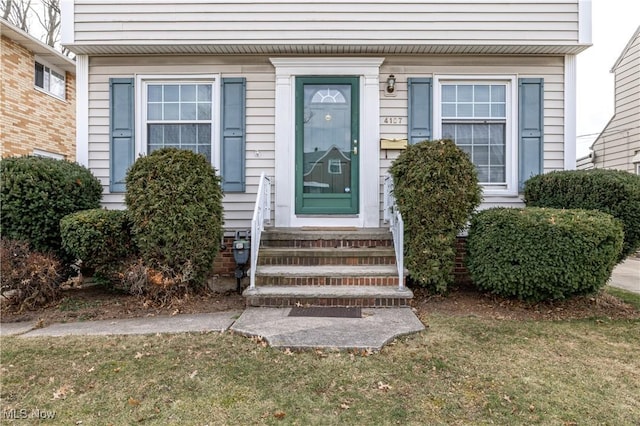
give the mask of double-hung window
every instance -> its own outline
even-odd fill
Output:
[[[58,71],[49,66],[37,59],[36,58],[34,70],[34,83],[36,87],[60,99],[65,99],[65,75],[64,71]]]
[[[139,147],[141,152],[150,153],[158,149],[169,147],[189,150],[204,155],[211,164],[214,129],[214,119],[216,112],[214,108],[214,82],[203,80],[184,81],[172,80],[145,80],[143,87],[143,97],[144,101],[142,119],[142,139],[144,146]]]
[[[479,180],[488,196],[512,193],[517,190],[516,161],[516,152],[517,139],[514,131],[515,111],[513,103],[514,80],[484,79],[438,78],[436,86],[435,127],[435,134],[444,139],[451,139],[469,156],[476,168]]]

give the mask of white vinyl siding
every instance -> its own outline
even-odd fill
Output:
[[[388,139],[407,138],[407,79],[411,77],[432,77],[443,74],[454,75],[514,75],[520,78],[544,78],[544,172],[564,169],[564,57],[511,57],[503,56],[481,57],[450,56],[410,57],[387,57],[380,70],[381,122],[380,137]],[[498,206],[509,207],[518,207],[523,205],[522,198],[511,196],[485,196],[481,208]],[[381,182],[393,160],[400,154],[400,150],[381,150],[380,172]],[[392,73],[396,79],[396,96],[384,96],[386,78]]]
[[[615,112],[613,117],[599,136],[593,145],[594,159],[594,168],[613,168],[628,171],[632,173],[636,173],[636,165],[631,162],[635,153],[640,150],[640,27],[623,53],[623,55],[616,64],[615,73]]]
[[[89,67],[89,166],[104,186],[103,204],[110,208],[124,208],[123,195],[109,193],[109,78],[130,78],[137,75],[213,74],[219,74],[220,78],[231,77],[245,77],[247,86],[246,149],[246,170],[247,182],[246,193],[226,194],[224,199],[225,217],[225,229],[240,229],[248,227],[252,216],[260,173],[264,170],[269,177],[275,175],[275,71],[267,56],[201,56],[91,57]],[[524,57],[502,56],[481,57],[461,56],[391,56],[386,58],[380,69],[380,138],[403,139],[407,137],[407,77],[432,77],[439,74],[472,75],[516,75],[521,78],[544,78],[545,85],[544,100],[545,111],[544,124],[544,172],[563,169],[564,163],[563,91],[564,65],[563,57]],[[380,149],[380,200],[382,200],[382,179],[391,163],[401,151]],[[504,197],[485,199],[482,207],[523,205],[520,197]],[[386,78],[393,73],[397,79],[395,96],[384,96]],[[378,147],[379,140],[370,144]]]
[[[219,73],[221,78],[228,77],[247,77],[247,88],[246,193],[227,193],[224,198],[225,220],[225,229],[248,228],[252,216],[259,180],[260,173],[264,171],[271,177],[274,173],[274,101],[275,79],[272,66],[266,58],[246,60],[248,58],[218,58],[211,56],[182,56],[173,58],[163,57],[91,57],[89,67],[89,167],[103,185],[103,205],[108,208],[120,209],[125,207],[123,194],[109,194],[109,78],[131,78],[134,74],[151,75],[178,75]],[[214,152],[212,157],[218,157],[220,152]],[[216,110],[220,105],[212,105]]]
[[[106,54],[123,53],[320,53],[367,53],[381,52],[390,53],[556,53],[576,53],[584,48],[579,42],[579,0],[537,1],[494,0],[485,2],[456,0],[383,2],[371,2],[364,0],[328,0],[315,2],[283,0],[187,1],[179,2],[163,0],[151,2],[142,0],[116,1],[75,0],[73,10],[73,50],[80,53]]]

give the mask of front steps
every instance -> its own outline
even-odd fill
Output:
[[[244,291],[248,306],[267,306],[276,307],[299,306],[349,306],[372,307],[395,307],[408,306],[413,294],[409,289],[400,290],[392,238],[388,229],[372,229],[336,230],[296,228],[292,229],[271,228],[263,231],[256,275],[256,289]]]

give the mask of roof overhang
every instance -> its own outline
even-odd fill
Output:
[[[0,32],[2,36],[5,36],[47,61],[51,65],[70,73],[75,74],[76,70],[76,66],[75,61],[67,57],[50,46],[37,39],[25,32],[14,26],[5,20],[0,19]]]
[[[339,54],[360,55],[381,54],[396,55],[429,54],[439,55],[446,54],[475,55],[558,55],[577,54],[588,48],[592,44],[550,45],[536,45],[498,44],[494,45],[480,44],[420,44],[413,42],[386,44],[377,44],[357,43],[347,44],[341,43],[329,44],[262,44],[258,40],[254,43],[232,44],[217,43],[145,44],[126,45],[118,44],[84,44],[78,43],[64,45],[74,53],[95,56],[124,55],[201,54],[236,55],[334,55]]]

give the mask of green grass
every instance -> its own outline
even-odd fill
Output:
[[[67,338],[2,338],[0,403],[4,414],[11,409],[55,411],[56,417],[45,424],[123,425],[128,424],[163,425],[289,424],[312,425],[364,424],[522,424],[637,425],[640,420],[640,320],[514,321],[432,315],[422,319],[430,325],[427,331],[400,339],[377,354],[313,352],[292,353],[269,348],[256,341],[227,333]]]
[[[635,308],[635,309],[640,310],[640,294],[635,293],[622,289],[614,287],[608,286],[604,288],[606,292],[629,304]]]

